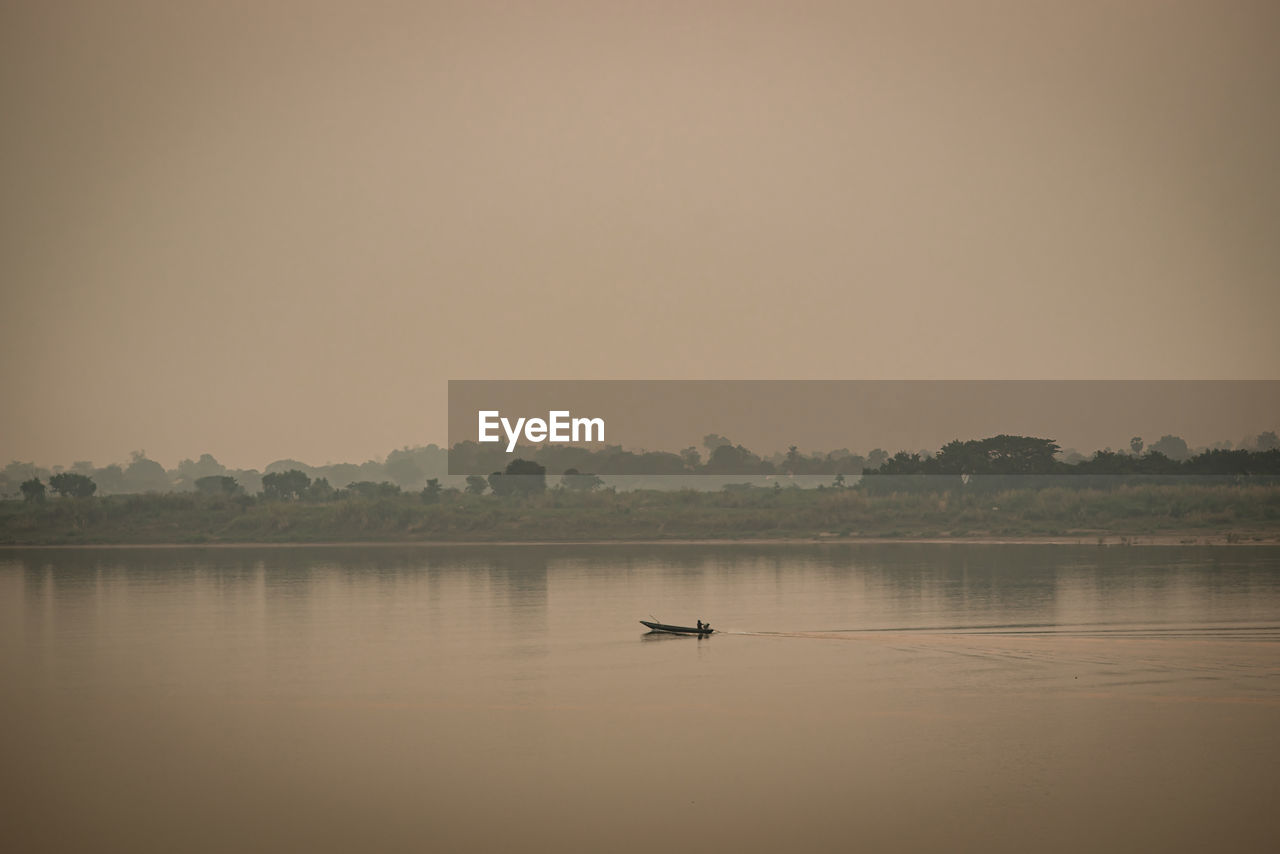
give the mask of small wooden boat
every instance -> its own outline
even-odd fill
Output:
[[[669,625],[655,622],[640,620],[641,624],[647,627],[652,631],[676,634],[687,634],[703,636],[711,634],[714,631],[709,624],[705,624],[701,628]]]

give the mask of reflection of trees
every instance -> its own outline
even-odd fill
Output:
[[[849,628],[944,625],[948,619],[975,625],[988,618],[1014,624],[1021,618],[1049,620],[1082,604],[1093,610],[1113,610],[1148,597],[1167,597],[1180,585],[1193,585],[1214,593],[1241,595],[1256,574],[1257,556],[1246,551],[1128,547],[950,544],[820,544],[816,545],[588,545],[453,547],[129,548],[7,551],[3,564],[20,572],[30,631],[54,629],[61,614],[92,615],[105,596],[128,592],[133,607],[149,609],[157,596],[179,596],[198,591],[222,610],[253,599],[268,606],[266,610],[325,607],[342,616],[356,603],[380,608],[415,601],[412,620],[428,615],[464,629],[481,625],[510,631],[516,653],[545,653],[551,587],[558,576],[574,596],[615,596],[630,574],[659,582],[654,589],[676,599],[696,593],[715,605],[732,598],[758,604],[776,595],[772,604],[786,613],[793,593],[831,597],[837,614],[848,603]],[[718,610],[721,623],[731,616]]]
[[[539,598],[545,606],[548,587],[548,559],[545,549],[537,546],[529,547],[513,546],[493,549],[484,558],[494,589],[506,593],[509,599],[523,602]]]
[[[1013,611],[1042,606],[1054,598],[1058,574],[1065,565],[1063,551],[1036,546],[961,544],[951,545],[902,543],[871,546],[867,548],[852,547],[848,550],[849,566],[858,568],[895,599],[939,598],[947,601],[949,610],[970,610],[964,603],[982,603],[984,609]]]

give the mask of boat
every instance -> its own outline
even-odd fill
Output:
[[[654,632],[662,632],[676,634],[688,634],[702,636],[709,635],[714,631],[709,624],[704,624],[701,628],[669,625],[656,622],[641,620],[640,623]]]

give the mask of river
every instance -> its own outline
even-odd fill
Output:
[[[671,847],[720,852],[1261,850],[1280,838],[1275,786],[1280,754],[1280,549],[1264,547],[1126,547],[902,543],[871,545],[730,545],[61,549],[0,551],[0,813],[13,851],[651,851]],[[653,616],[670,623],[711,622],[717,633],[705,638],[647,634],[638,621]]]

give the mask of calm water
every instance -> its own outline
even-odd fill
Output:
[[[202,549],[0,551],[0,813],[7,850],[651,851],[658,846],[698,846],[707,851],[1008,851],[1261,850],[1280,838],[1280,549],[901,545],[846,547],[605,547]],[[646,634],[637,621],[652,614],[669,622],[711,621],[722,633],[703,639]]]

